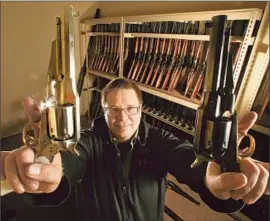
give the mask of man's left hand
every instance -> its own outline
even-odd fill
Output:
[[[210,191],[215,197],[225,200],[231,198],[236,200],[243,199],[244,203],[251,204],[255,202],[264,194],[269,195],[270,191],[269,182],[269,163],[261,162],[248,157],[249,158],[242,158],[240,161],[240,167],[241,173],[234,172],[230,172],[222,173],[218,164],[214,162],[209,162],[207,169],[206,176],[206,185]],[[257,114],[254,112],[249,112],[238,124],[239,134],[246,134],[251,127],[253,126],[257,119]]]

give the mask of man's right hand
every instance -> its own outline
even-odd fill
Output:
[[[1,156],[1,161],[2,166],[1,170],[1,180],[7,180],[11,187],[16,193],[21,194],[25,192],[32,193],[50,193],[56,190],[59,185],[62,178],[62,168],[61,157],[60,153],[56,154],[53,160],[50,164],[41,162],[43,161],[42,157],[36,158],[34,149],[32,148],[25,146],[7,153]],[[30,122],[38,123],[40,119],[40,110],[38,106],[31,97],[24,100],[24,111]],[[34,131],[36,138],[38,135],[38,130]]]

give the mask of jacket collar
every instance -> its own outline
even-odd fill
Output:
[[[114,142],[110,133],[106,122],[104,117],[103,116],[97,118],[93,121],[92,126],[93,131],[99,135],[103,139],[107,142],[112,143]],[[135,140],[135,142],[138,142],[140,146],[145,146],[146,144],[147,139],[149,130],[151,126],[149,126],[151,125],[142,119],[140,123],[138,133],[137,131],[137,136]]]

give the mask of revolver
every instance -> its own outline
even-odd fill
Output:
[[[235,110],[235,92],[232,57],[229,52],[231,31],[230,22],[227,21],[227,15],[219,15],[212,18],[212,28],[210,36],[208,64],[205,77],[202,102],[196,113],[195,134],[193,142],[193,149],[195,153],[196,159],[190,167],[194,167],[205,161],[214,161],[219,164],[222,172],[240,172],[240,167],[239,162],[242,157],[248,157],[252,155],[255,149],[255,140],[251,135],[247,134],[242,135],[249,137],[249,147],[242,152],[239,148],[240,141],[238,137],[237,113]],[[243,201],[239,199],[237,209],[241,209],[244,205]]]
[[[51,59],[48,73],[47,92],[45,99],[41,103],[41,121],[39,127],[39,134],[37,138],[31,137],[27,134],[28,129],[35,127],[34,123],[30,123],[25,126],[22,133],[24,145],[35,146],[36,156],[44,156],[51,162],[55,154],[61,151],[69,151],[77,153],[75,147],[80,138],[80,121],[79,98],[76,86],[75,69],[74,26],[74,17],[77,15],[72,6],[62,9],[60,16],[56,18],[57,32],[56,30],[57,37],[52,46],[52,57],[55,57],[55,61]]]
[[[22,137],[24,144],[33,148],[36,153],[36,157],[41,157],[43,163],[50,163],[59,151],[70,151],[78,154],[75,148],[77,143],[80,139],[80,109],[79,98],[76,86],[75,70],[74,25],[74,19],[77,15],[72,6],[62,9],[60,16],[56,18],[57,33],[57,37],[52,46],[52,51],[49,68],[46,95],[40,106],[41,112],[41,118],[40,122],[30,122],[23,128]],[[7,181],[1,181],[1,196],[13,191],[10,187]],[[38,129],[38,135],[34,133],[35,136],[29,135],[32,129],[35,133],[35,129]]]

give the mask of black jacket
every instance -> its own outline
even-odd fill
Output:
[[[104,119],[98,119],[95,123],[93,129],[82,133],[82,137],[77,147],[80,154],[77,158],[69,152],[62,153],[62,157],[65,175],[58,189],[53,194],[42,194],[31,198],[34,205],[53,205],[61,204],[68,196],[70,192],[70,187],[80,180],[83,194],[83,208],[81,208],[81,213],[85,220],[94,221],[162,221],[164,214],[164,203],[167,184],[166,175],[169,173],[176,177],[179,182],[189,185],[194,191],[198,192],[203,200],[213,209],[222,212],[234,212],[233,206],[236,201],[230,200],[218,200],[211,194],[205,186],[203,180],[205,175],[206,163],[194,169],[189,168],[195,157],[191,145],[188,141],[181,140],[172,134],[164,130],[153,127],[144,121],[142,121],[139,127],[139,131],[132,150],[126,157],[124,163],[121,159],[117,145],[112,142]]]

